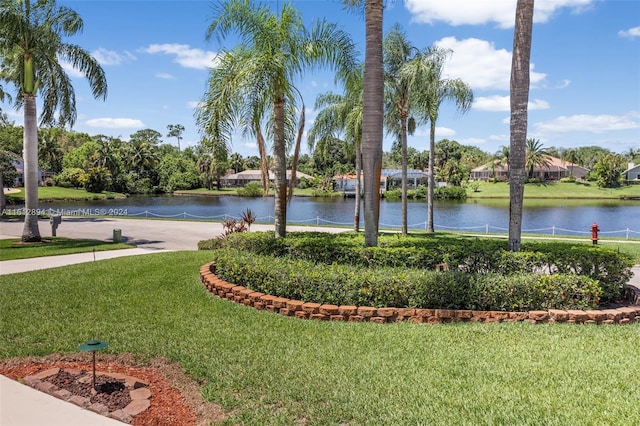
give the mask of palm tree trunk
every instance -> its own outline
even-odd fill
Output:
[[[362,171],[362,158],[360,142],[356,139],[355,144],[356,156],[355,160],[356,174],[355,200],[354,223],[354,232],[359,232],[360,213],[361,193],[361,181],[360,179]]]
[[[515,252],[520,251],[521,245],[522,214],[523,206],[524,185],[526,177],[526,160],[527,112],[530,78],[530,57],[534,0],[518,0],[516,9],[510,90],[511,115],[510,124],[510,199],[509,222],[509,249]]]
[[[383,0],[365,0],[366,39],[363,95],[363,151],[364,193],[365,247],[377,247],[378,239],[380,200],[380,180],[382,164],[383,112],[384,81],[383,76]]]
[[[38,224],[38,145],[36,103],[36,96],[24,93],[24,136],[23,140],[24,172],[25,204],[25,217],[23,233],[21,238],[23,242],[36,242],[41,241]]]
[[[284,97],[279,96],[274,103],[274,148],[274,164],[275,186],[275,192],[274,196],[275,202],[274,212],[275,218],[275,234],[276,238],[284,238],[286,234],[286,213],[287,195],[286,172],[285,125]]]
[[[427,232],[432,233],[434,232],[434,228],[433,219],[434,213],[433,209],[434,193],[435,180],[434,175],[435,147],[435,121],[430,119],[430,136],[429,149],[428,172],[427,210]]]
[[[6,203],[6,199],[4,193],[4,181],[3,176],[1,170],[0,172],[0,214],[4,215],[5,213]]]
[[[401,115],[401,161],[402,165],[401,189],[401,231],[402,235],[407,235],[408,231],[407,218],[407,150],[407,117],[404,111]]]

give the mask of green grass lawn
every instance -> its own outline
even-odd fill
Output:
[[[188,374],[201,383],[204,397],[231,412],[226,424],[260,425],[269,424],[375,425],[458,424],[577,425],[640,424],[640,388],[638,384],[638,349],[640,345],[640,325],[609,326],[458,323],[445,325],[399,323],[387,324],[305,321],[259,311],[219,299],[207,293],[199,282],[198,269],[210,259],[208,252],[179,252],[124,258],[1,277],[0,306],[0,358],[76,352],[79,344],[95,337],[110,342],[104,353],[136,353],[148,358],[164,356],[180,362]]]
[[[574,183],[552,182],[540,184],[525,184],[524,198],[560,198],[564,199],[579,198],[607,198],[618,199],[622,196],[631,196],[640,197],[640,185],[636,185],[622,186],[618,188],[599,188],[595,182],[576,182]],[[503,182],[494,183],[486,182],[480,182],[479,192],[475,192],[469,187],[467,191],[468,198],[489,198],[494,197],[505,198],[509,198],[509,183]]]
[[[0,239],[0,261],[69,254],[90,252],[94,250],[101,251],[132,248],[136,245],[121,243],[115,243],[93,240],[80,240],[61,237],[45,237],[41,243],[21,243],[19,238],[11,239]]]
[[[98,194],[88,192],[82,189],[42,186],[44,187],[38,187],[38,197],[40,201],[57,200],[96,200],[112,198],[123,198],[126,196],[120,193],[106,192]],[[24,188],[19,188],[20,192],[6,195],[8,201],[13,200],[14,202],[23,203],[25,194],[24,192]]]

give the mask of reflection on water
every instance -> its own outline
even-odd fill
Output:
[[[124,213],[128,216],[157,217],[173,217],[177,219],[206,219],[223,220],[227,218],[239,218],[243,211],[250,209],[261,222],[273,222],[274,198],[249,198],[230,196],[213,197],[171,196],[150,197],[146,196],[133,196],[125,199],[75,202],[59,202],[42,204],[40,208],[47,208],[67,215],[78,209],[90,214],[100,211]],[[554,228],[587,234],[593,222],[598,222],[603,233],[630,229],[640,233],[639,201],[591,200],[537,200],[525,200],[523,214],[523,232],[552,233]],[[465,229],[479,231],[505,232],[508,228],[509,201],[504,199],[470,199],[466,202],[446,201],[434,203],[434,222],[436,229]],[[352,225],[354,215],[354,199],[302,197],[294,197],[287,208],[287,223],[296,223],[330,225]],[[382,201],[380,207],[380,227],[400,228],[401,223],[401,203],[397,201]],[[408,203],[408,224],[411,229],[424,229],[428,207],[425,202],[413,201]],[[361,210],[361,218],[365,217]]]

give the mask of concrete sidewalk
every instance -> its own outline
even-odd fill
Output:
[[[124,423],[118,421],[87,410],[25,385],[1,375],[0,376],[0,425],[5,426],[108,426],[122,426]]]
[[[132,248],[117,250],[89,252],[65,255],[13,260],[0,261],[0,275],[4,275],[22,272],[45,269],[108,259],[119,257],[148,254],[161,252],[172,251],[170,250],[165,250],[142,248]],[[5,237],[0,234],[0,239]]]

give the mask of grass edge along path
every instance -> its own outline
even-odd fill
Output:
[[[1,277],[0,308],[4,318],[0,325],[0,358],[75,352],[78,344],[94,337],[110,342],[107,353],[134,353],[150,358],[164,356],[179,362],[190,376],[202,383],[202,393],[208,400],[220,404],[230,414],[225,424],[261,425],[298,423],[370,425],[389,424],[530,424],[640,424],[640,389],[637,385],[638,348],[640,344],[640,325],[592,327],[555,324],[533,325],[521,323],[428,325],[424,324],[385,324],[302,321],[240,306],[209,295],[199,281],[199,267],[211,259],[208,252],[175,252],[111,260]]]
[[[14,260],[81,253],[85,253],[95,251],[104,251],[134,248],[134,244],[108,242],[97,240],[75,239],[60,237],[44,237],[41,243],[22,243],[19,238],[0,239],[0,261]]]

